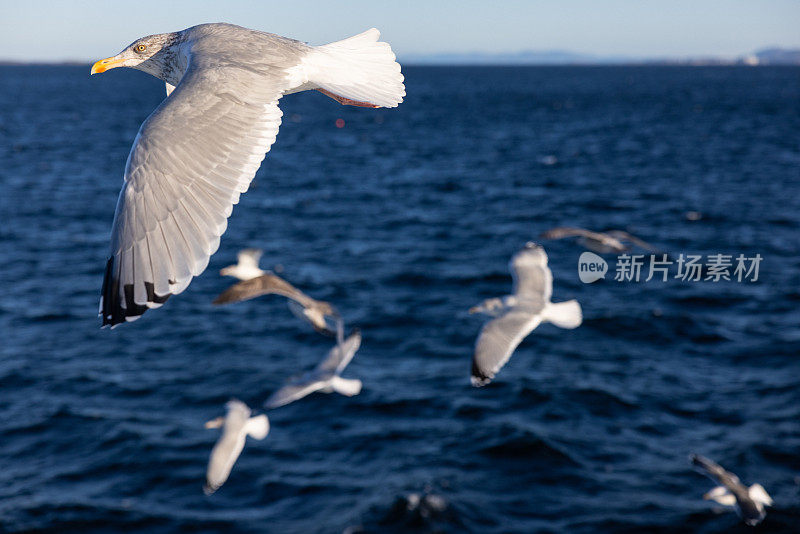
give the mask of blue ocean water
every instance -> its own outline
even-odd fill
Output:
[[[0,414],[0,531],[143,532],[715,532],[745,530],[733,513],[721,513],[701,496],[714,485],[689,467],[688,454],[701,452],[769,491],[775,502],[760,530],[767,532],[800,532],[800,68],[563,67],[541,68],[405,68],[408,99],[396,110],[347,109],[317,93],[283,98],[284,121],[277,141],[234,213],[207,271],[165,306],[113,331],[100,329],[96,312],[114,208],[127,155],[140,124],[165,95],[161,81],[123,68],[90,79],[87,67],[0,67]],[[553,301],[579,299],[586,321],[572,332],[544,324],[525,340],[494,382],[481,390],[469,386],[470,357],[483,319],[467,314],[469,306],[511,290],[506,261],[527,241],[556,225],[627,229],[671,254],[763,256],[757,282],[616,282],[611,278],[587,286],[578,280],[579,245],[569,241],[545,242],[554,276]],[[218,434],[202,427],[233,396],[257,407],[288,377],[316,365],[331,343],[292,317],[281,298],[264,298],[217,309],[210,301],[232,282],[216,274],[242,247],[264,248],[263,267],[281,266],[283,276],[313,296],[334,303],[365,338],[345,376],[362,378],[365,390],[356,398],[317,394],[269,413],[273,429],[263,442],[250,441],[225,486],[210,498],[201,491],[208,454]],[[448,507],[428,513],[408,511],[409,494],[441,496]]]

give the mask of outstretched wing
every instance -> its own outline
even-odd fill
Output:
[[[259,71],[228,65],[206,68],[192,67],[190,66],[180,83],[141,126],[129,156],[113,223],[110,257],[107,262],[100,305],[104,326],[135,320],[149,308],[159,307],[173,294],[181,293],[194,277],[203,272],[211,255],[216,251],[233,207],[248,187],[266,153],[275,140],[281,120],[278,100],[287,86],[285,70]]]
[[[652,245],[625,231],[619,230],[612,230],[605,233],[618,241],[627,241],[645,250],[652,251],[654,252],[658,250]]]
[[[315,301],[296,288],[292,285],[281,278],[271,273],[266,274],[249,280],[239,282],[231,286],[217,297],[213,303],[218,305],[247,300],[268,294],[278,294],[293,300],[299,303],[305,307],[311,306]]]
[[[504,366],[519,344],[541,321],[541,316],[523,308],[512,308],[511,310],[485,324],[477,340],[472,364],[471,381],[474,386],[482,386],[488,384],[499,370]]]
[[[204,490],[206,494],[210,494],[217,490],[227,479],[233,466],[244,448],[246,434],[244,430],[250,415],[250,409],[240,401],[232,400],[227,403],[228,411],[224,421],[222,433],[212,450],[209,460],[206,483]]]
[[[717,483],[734,492],[742,486],[738,476],[726,470],[715,462],[703,456],[694,454],[690,457],[693,465],[698,468],[707,476]]]
[[[545,239],[560,239],[579,236],[584,237],[594,237],[598,234],[585,229],[574,227],[556,227],[540,234],[540,238]]]
[[[362,337],[360,331],[357,329],[342,342],[335,345],[329,352],[325,359],[317,366],[316,371],[322,373],[340,373],[350,362],[359,348],[361,343]]]
[[[311,373],[297,381],[292,382],[282,387],[271,395],[264,404],[265,409],[273,409],[293,402],[322,389],[327,385],[327,381],[322,379],[315,373]]]

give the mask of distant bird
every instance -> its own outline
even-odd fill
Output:
[[[208,495],[214,493],[228,478],[232,468],[242,451],[248,435],[258,440],[264,439],[269,431],[269,422],[267,416],[263,414],[251,418],[251,411],[243,402],[236,400],[231,400],[226,404],[227,412],[225,417],[219,417],[205,423],[205,428],[223,428],[222,433],[211,453],[207,470],[207,479],[203,491]]]
[[[580,228],[572,227],[556,227],[541,234],[539,238],[546,239],[560,239],[570,237],[580,237],[579,243],[591,250],[598,253],[621,252],[625,252],[630,250],[629,246],[625,244],[627,242],[646,250],[653,251],[657,250],[651,245],[627,232],[619,230],[612,230],[605,232],[596,232]]]
[[[329,336],[336,336],[341,343],[343,336],[344,325],[341,316],[335,308],[328,302],[315,300],[273,273],[264,271],[263,275],[236,283],[223,292],[212,303],[216,305],[221,305],[250,299],[269,294],[278,294],[289,299],[289,307],[293,314],[309,323],[317,331]],[[333,325],[329,325],[328,318],[330,319]]]
[[[352,359],[360,346],[361,338],[360,331],[356,330],[342,343],[338,344],[330,350],[326,358],[313,370],[288,383],[270,396],[265,403],[265,409],[273,409],[291,403],[317,391],[327,393],[336,392],[346,396],[354,396],[361,392],[362,382],[357,379],[347,379],[340,376],[342,372]]]
[[[714,481],[720,484],[704,495],[704,499],[713,500],[723,505],[735,507],[739,515],[747,525],[752,526],[758,525],[766,515],[765,506],[772,506],[773,501],[764,488],[759,484],[753,484],[749,488],[742,484],[736,475],[726,470],[716,463],[709,459],[699,455],[692,455],[690,458],[693,465]]]
[[[497,317],[485,324],[477,340],[472,364],[471,383],[477,387],[488,384],[509,359],[521,341],[542,322],[550,322],[559,327],[569,329],[577,328],[582,322],[582,310],[576,299],[559,303],[551,303],[552,285],[552,274],[547,264],[548,258],[544,248],[530,241],[524,248],[513,256],[509,265],[514,281],[513,294],[505,297],[488,299],[481,304],[470,309],[470,313],[483,313]]]
[[[129,155],[112,227],[110,254],[106,264],[99,309],[103,326],[112,326],[137,319],[149,309],[162,306],[171,295],[180,293],[205,269],[227,226],[227,220],[277,137],[282,115],[277,103],[286,94],[315,89],[342,104],[372,108],[397,106],[405,95],[401,69],[388,43],[379,42],[380,32],[374,28],[347,39],[322,46],[311,46],[293,39],[223,23],[201,24],[181,31],[139,38],[115,56],[95,62],[91,74],[127,66],[150,74],[166,82],[167,97],[142,124]]]
[[[259,268],[258,264],[263,252],[261,249],[249,248],[240,251],[237,255],[237,264],[230,265],[220,270],[221,276],[231,276],[243,281],[252,279],[266,274],[268,272]]]

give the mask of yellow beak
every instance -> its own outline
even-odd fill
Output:
[[[106,71],[120,66],[125,60],[115,56],[104,59],[98,61],[92,66],[90,75],[93,75],[97,73],[102,73]]]

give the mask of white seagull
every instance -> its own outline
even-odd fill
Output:
[[[282,114],[277,104],[283,95],[306,90],[317,90],[343,104],[367,107],[397,107],[405,95],[402,74],[389,45],[378,41],[380,33],[374,28],[348,39],[316,47],[292,39],[224,23],[203,24],[180,31],[139,38],[115,56],[95,62],[90,72],[94,74],[118,67],[131,67],[151,74],[166,82],[167,97],[141,126],[129,155],[112,227],[110,256],[106,265],[99,310],[104,327],[135,320],[151,308],[160,307],[171,295],[183,292],[193,277],[203,273],[212,254],[216,251],[234,205],[248,186],[277,136]]]
[[[556,227],[541,234],[539,238],[546,239],[561,239],[569,237],[579,237],[580,244],[593,251],[598,253],[623,252],[629,251],[630,247],[624,243],[630,243],[643,249],[655,252],[656,250],[652,245],[627,232],[620,230],[611,230],[604,232],[597,232],[575,227]]]
[[[360,380],[342,378],[340,374],[353,358],[361,343],[361,334],[357,329],[342,343],[338,344],[330,350],[326,358],[313,370],[296,379],[292,380],[269,397],[264,405],[266,409],[273,409],[290,403],[318,391],[326,393],[336,392],[346,396],[352,396],[360,393],[363,384]]]
[[[552,274],[547,265],[548,258],[544,248],[530,241],[524,248],[513,256],[509,265],[514,281],[513,294],[500,298],[488,299],[481,304],[470,309],[470,313],[484,313],[497,317],[485,324],[477,340],[472,364],[471,383],[477,387],[488,384],[509,359],[520,342],[542,322],[550,322],[561,328],[574,329],[582,324],[582,310],[576,299],[559,303],[551,303],[552,283]]]
[[[747,525],[752,526],[758,525],[766,515],[765,507],[773,505],[773,500],[761,485],[756,483],[748,487],[741,483],[739,477],[726,470],[716,463],[709,459],[699,455],[692,455],[690,458],[693,465],[698,468],[707,476],[720,485],[715,487],[704,495],[704,499],[713,500],[722,505],[734,507],[739,515]]]
[[[227,412],[225,417],[219,417],[205,423],[205,428],[223,428],[222,432],[211,453],[208,466],[204,491],[207,495],[214,493],[228,478],[232,468],[242,451],[248,435],[258,440],[264,439],[269,431],[269,422],[267,416],[263,414],[251,418],[251,411],[243,402],[236,400],[231,400],[226,404]]]
[[[323,334],[336,337],[339,342],[343,342],[344,323],[339,313],[330,303],[311,298],[288,282],[267,270],[262,275],[236,283],[216,297],[212,304],[221,305],[252,299],[266,294],[278,294],[289,299],[287,303],[292,313],[297,317],[307,322],[317,331]]]

